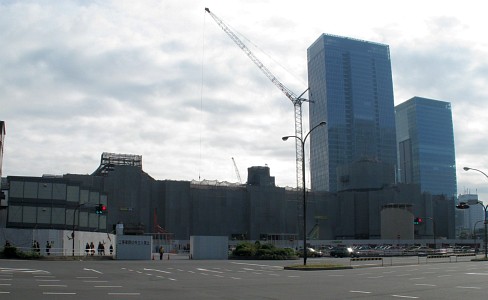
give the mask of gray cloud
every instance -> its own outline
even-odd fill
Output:
[[[235,157],[243,178],[249,166],[268,164],[279,185],[295,185],[295,143],[281,141],[281,136],[294,133],[293,105],[260,71],[203,10],[204,4],[192,0],[135,2],[121,1],[21,1],[1,1],[0,6],[0,39],[5,42],[0,49],[0,117],[7,125],[3,175],[37,175],[44,173],[90,173],[95,170],[104,151],[143,155],[144,169],[156,179],[188,180],[201,178],[236,181],[231,157]],[[333,13],[348,10],[347,4],[328,5],[327,10],[316,1],[297,5],[282,3],[278,8],[273,1],[228,1],[209,0],[208,6],[272,57],[271,59],[249,44],[266,66],[287,86],[299,95],[306,87],[306,50],[322,31],[390,44],[396,104],[417,95],[452,102],[458,163],[482,169],[488,166],[488,158],[483,151],[488,145],[484,137],[488,64],[484,47],[464,35],[474,29],[470,19],[438,13],[420,20],[386,19],[393,9],[380,17],[363,19],[362,15],[337,16]],[[458,168],[459,189],[481,187],[486,183],[476,174],[461,173]],[[413,24],[425,26],[424,30],[413,35],[407,32]],[[303,108],[304,130],[308,128],[306,103]]]

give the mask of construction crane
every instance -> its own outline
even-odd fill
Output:
[[[243,184],[242,183],[242,180],[237,166],[235,161],[233,157],[232,158],[232,159],[234,167],[237,177],[239,181],[239,183]]]
[[[301,139],[303,139],[302,126],[302,103],[308,101],[308,100],[301,97],[308,91],[308,87],[301,95],[297,96],[289,89],[278,80],[237,36],[230,29],[224,22],[209,10],[209,8],[204,8],[216,22],[224,31],[245,53],[272,82],[276,86],[281,90],[292,103],[294,106],[295,128],[295,135]],[[303,154],[302,143],[296,138],[296,166],[297,188],[299,189],[304,189],[302,173],[303,169],[302,165],[303,159]]]

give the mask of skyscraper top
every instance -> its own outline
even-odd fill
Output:
[[[388,45],[332,35],[323,34],[307,49],[309,87],[311,104],[309,109],[310,117],[310,127],[322,121],[327,121],[327,130],[311,135],[310,158],[311,182],[313,191],[338,191],[338,168],[366,159],[388,164],[393,175],[396,162],[396,144],[393,90],[390,55]]]

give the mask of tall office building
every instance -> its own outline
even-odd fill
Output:
[[[338,191],[338,168],[361,161],[371,161],[389,164],[393,179],[397,153],[396,146],[393,87],[389,46],[382,44],[338,36],[323,34],[307,49],[309,87],[310,91],[310,128],[322,121],[327,121],[326,130],[317,130],[312,133],[310,139],[310,162],[311,184],[313,191]]]
[[[413,183],[420,184],[421,191],[433,194],[443,194],[451,197],[457,194],[454,139],[451,106],[449,102],[434,100],[419,97],[415,97],[395,107],[397,135],[399,154],[399,180],[404,183]]]

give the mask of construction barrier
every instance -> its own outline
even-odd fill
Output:
[[[355,258],[350,258],[350,263],[352,263],[354,261],[381,261],[381,265],[383,266],[383,258],[381,257],[359,257]]]
[[[450,255],[429,255],[428,254],[427,259],[438,258],[450,258]]]
[[[452,254],[434,255],[429,255],[428,254],[427,259],[444,258],[449,258],[449,262],[452,262],[452,258],[454,257],[456,262],[458,261],[458,257],[476,256],[476,254],[472,253],[455,253],[457,254]]]

